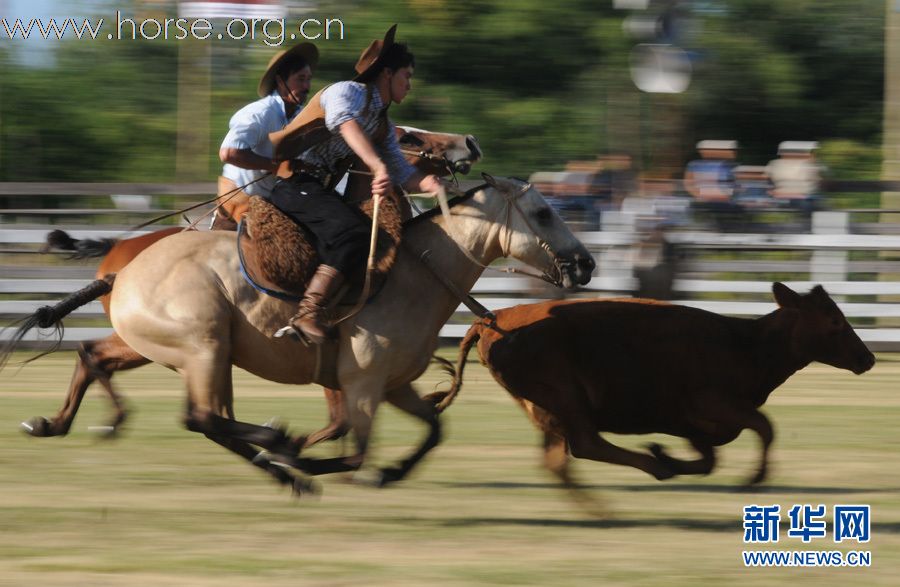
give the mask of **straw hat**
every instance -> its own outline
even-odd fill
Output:
[[[385,57],[388,51],[394,44],[394,39],[397,27],[395,23],[386,33],[383,40],[375,40],[365,49],[356,63],[355,68],[358,74],[352,81],[363,83],[367,83],[373,80],[383,63]]]
[[[258,96],[265,97],[272,93],[276,86],[275,79],[275,74],[278,68],[289,59],[296,57],[300,57],[304,59],[309,66],[311,70],[314,70],[318,62],[318,49],[311,43],[305,42],[296,45],[290,49],[280,51],[274,55],[270,60],[266,70],[261,79],[258,88]]]

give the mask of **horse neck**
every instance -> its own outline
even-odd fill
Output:
[[[470,206],[468,202],[452,207],[452,228],[448,228],[447,220],[440,214],[410,226],[403,234],[409,249],[417,255],[429,250],[429,265],[446,280],[451,282],[462,291],[468,292],[483,272],[485,267],[501,256],[500,236],[503,232],[502,227],[497,221],[491,219],[500,211],[491,211],[482,200],[476,200]]]

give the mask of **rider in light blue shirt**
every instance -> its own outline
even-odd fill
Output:
[[[276,180],[274,174],[265,176],[277,170],[277,163],[273,161],[274,148],[269,138],[269,133],[283,129],[300,112],[309,92],[314,68],[318,61],[318,50],[310,43],[301,43],[286,51],[282,51],[273,56],[259,84],[258,93],[262,98],[240,109],[230,120],[229,130],[222,143],[219,154],[224,165],[218,191],[220,196],[241,187],[243,194],[238,194],[238,198],[252,195],[269,196]]]

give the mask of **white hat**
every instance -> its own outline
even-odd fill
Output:
[[[779,144],[778,149],[779,154],[787,152],[795,152],[808,153],[816,149],[818,149],[819,145],[817,141],[784,141]]]
[[[702,140],[697,143],[696,148],[698,150],[736,150],[738,146],[738,142],[734,140]]]

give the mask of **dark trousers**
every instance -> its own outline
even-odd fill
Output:
[[[289,179],[277,181],[271,194],[267,199],[275,206],[295,221],[308,229],[315,237],[314,245],[323,264],[333,267],[349,278],[364,270],[368,253],[371,227],[365,214],[347,205],[338,194],[325,188],[318,180],[303,174],[296,174]]]

